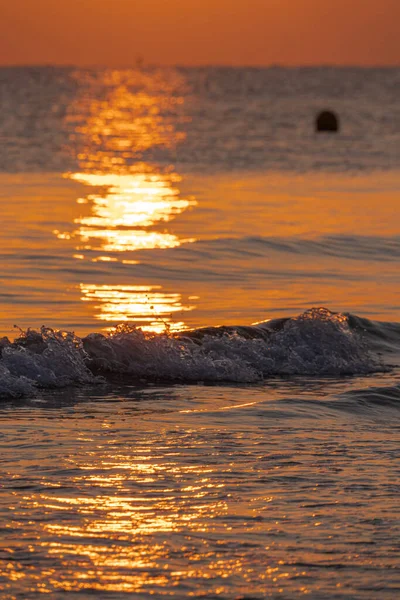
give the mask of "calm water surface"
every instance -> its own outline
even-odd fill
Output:
[[[399,69],[197,69],[132,71],[13,68],[0,70],[0,191],[3,217],[0,330],[12,336],[12,326],[58,326],[82,333],[107,328],[125,320],[153,331],[208,325],[250,323],[274,316],[297,314],[315,305],[385,320],[399,320],[398,294],[400,155]],[[342,130],[338,136],[315,134],[313,122],[318,109],[333,106],[341,117]]]
[[[6,600],[32,600],[47,594],[51,598],[233,598],[394,599],[399,597],[400,307],[399,282],[400,232],[400,143],[400,69],[196,69],[88,70],[48,68],[0,69],[0,200],[2,208],[0,334],[14,338],[20,328],[48,326],[77,332],[79,339],[43,331],[39,339],[27,336],[17,347],[0,346],[0,596]],[[253,339],[257,328],[196,341],[167,336],[201,326],[242,325],[300,314],[315,305],[358,316],[346,317],[318,311],[280,325],[269,337]],[[90,338],[89,356],[106,380],[92,380],[80,339],[95,330],[105,335],[120,323],[141,326],[144,336],[125,329],[107,338]],[[313,123],[317,110],[335,108],[341,117],[341,132],[335,136],[314,134]]]

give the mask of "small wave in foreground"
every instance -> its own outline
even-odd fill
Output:
[[[6,338],[1,341],[0,380],[0,399],[35,395],[40,388],[47,389],[95,384],[117,375],[129,382],[182,382],[186,383],[213,382],[256,383],[272,377],[298,376],[317,377],[352,375],[362,375],[389,370],[382,357],[383,352],[400,350],[400,325],[377,323],[349,315],[331,312],[323,308],[314,308],[294,318],[277,319],[252,326],[210,327],[174,334],[153,334],[125,325],[106,335],[95,332],[82,339],[70,332],[58,331],[43,327],[40,331],[31,330],[23,331],[13,343]]]

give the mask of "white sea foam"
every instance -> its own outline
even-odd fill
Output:
[[[0,399],[8,399],[17,398],[35,395],[35,389],[32,381],[24,377],[12,375],[5,365],[0,360]]]
[[[85,348],[97,369],[127,373],[143,378],[192,381],[204,380],[211,381],[254,382],[272,376],[319,376],[363,374],[382,370],[382,363],[370,354],[366,341],[362,339],[359,333],[350,329],[347,317],[331,313],[325,309],[313,309],[296,318],[288,319],[277,331],[272,327],[260,327],[260,336],[252,339],[243,336],[233,328],[229,331],[216,328],[200,338],[191,339],[190,335],[178,337],[145,333],[138,329],[122,327],[108,337],[97,334],[90,335],[84,341]]]
[[[59,388],[71,385],[93,384],[96,380],[86,365],[87,356],[83,349],[81,340],[71,333],[58,331],[43,327],[40,332],[29,330],[21,335],[13,345],[5,345],[2,350],[0,377],[0,397],[13,397],[34,395],[37,388]]]
[[[92,333],[82,340],[71,333],[42,328],[40,332],[28,330],[12,344],[3,346],[0,375],[0,398],[31,395],[39,388],[56,388],[74,385],[92,384],[102,380],[97,375],[109,376],[116,373],[130,381],[237,382],[254,383],[273,376],[331,376],[365,374],[385,370],[381,361],[370,352],[368,342],[356,328],[350,328],[348,316],[332,313],[322,308],[310,310],[295,318],[262,324],[253,328],[211,328],[181,335],[153,334],[126,325],[117,327],[110,335]]]

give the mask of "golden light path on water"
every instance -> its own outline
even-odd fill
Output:
[[[78,217],[75,222],[78,227],[73,233],[73,237],[79,240],[74,257],[83,261],[86,253],[95,254],[91,259],[92,262],[114,263],[121,262],[126,265],[134,265],[139,263],[129,254],[137,250],[175,247],[192,239],[180,240],[176,235],[150,229],[159,222],[168,222],[183,211],[194,205],[196,201],[179,198],[179,190],[173,185],[181,179],[175,174],[166,175],[142,173],[120,175],[75,173],[71,175],[72,179],[95,188],[96,192],[78,200],[80,206],[89,205],[91,214]],[[166,330],[185,330],[185,323],[180,319],[174,320],[172,315],[189,311],[195,307],[183,305],[181,293],[163,292],[161,286],[157,285],[98,284],[90,284],[81,282],[82,301],[95,302],[95,318],[110,324],[129,322],[140,327],[144,330],[160,333]],[[58,233],[59,238],[66,234]]]
[[[81,490],[81,495],[71,497],[56,490],[24,496],[24,504],[27,509],[46,515],[59,514],[59,523],[43,521],[40,546],[53,564],[44,572],[35,574],[43,580],[42,592],[95,590],[105,592],[143,592],[154,586],[163,587],[175,580],[177,585],[182,577],[197,577],[204,580],[220,577],[227,578],[240,568],[239,560],[215,558],[207,569],[196,564],[196,555],[191,556],[186,569],[174,567],[174,559],[165,536],[172,535],[201,535],[212,529],[212,518],[221,518],[228,511],[228,503],[220,498],[225,485],[214,481],[214,469],[207,465],[180,464],[178,452],[176,459],[154,455],[149,448],[141,447],[135,457],[122,453],[106,454],[99,447],[92,463],[89,454],[86,462],[71,460],[70,468],[78,470],[78,474],[73,478],[75,486]],[[67,516],[75,514],[75,524],[68,523]],[[132,495],[132,481],[138,486],[137,494]],[[152,492],[147,495],[142,493],[142,485]],[[96,490],[96,495],[87,494],[90,487]],[[178,485],[165,486],[168,479]],[[183,545],[178,552],[186,551]],[[21,575],[16,569],[15,578]],[[60,567],[65,569],[60,577]],[[93,441],[85,437],[86,442]]]
[[[182,237],[164,227],[182,213],[197,204],[193,198],[182,198],[178,187],[181,177],[170,167],[158,168],[156,163],[142,162],[143,153],[157,149],[172,149],[186,137],[184,133],[176,130],[176,116],[172,118],[167,116],[177,112],[183,101],[182,80],[176,72],[148,74],[143,72],[107,70],[93,81],[88,74],[77,74],[78,81],[96,93],[82,95],[70,109],[67,119],[73,130],[72,139],[76,144],[78,161],[82,168],[81,172],[69,173],[66,177],[85,186],[89,191],[77,200],[81,213],[74,221],[75,229],[70,232],[54,231],[58,238],[77,240],[73,257],[78,260],[109,264],[109,275],[113,274],[113,262],[128,266],[140,264],[133,253],[139,250],[170,249],[195,240]],[[94,303],[95,318],[110,324],[130,322],[148,331],[159,332],[186,328],[182,319],[173,320],[173,314],[190,311],[195,307],[183,305],[181,295],[169,290],[164,292],[159,284],[140,286],[132,284],[132,273],[127,272],[121,282],[111,284],[107,281],[83,282],[79,285],[82,301]]]
[[[94,284],[85,285],[81,283],[82,300],[96,302],[95,307],[99,312],[95,315],[97,319],[108,322],[115,323],[129,322],[140,326],[142,330],[161,333],[167,330],[171,331],[185,329],[185,323],[181,321],[176,321],[171,317],[175,314],[193,310],[195,306],[184,306],[181,301],[181,294],[163,293],[161,286],[98,285]]]
[[[77,173],[70,176],[74,180],[101,190],[77,201],[81,204],[90,203],[91,215],[79,217],[75,221],[79,228],[73,233],[83,242],[76,250],[103,250],[107,252],[124,252],[142,249],[169,248],[179,246],[183,241],[188,242],[194,239],[179,240],[177,236],[167,232],[156,231],[148,229],[160,222],[169,222],[177,215],[195,204],[194,200],[183,199],[179,197],[179,190],[172,185],[181,179],[175,174],[166,175],[141,173],[135,174],[93,174]]]
[[[96,173],[126,173],[128,165],[140,162],[144,152],[158,148],[174,149],[179,142],[185,139],[185,133],[176,129],[178,110],[184,102],[185,81],[175,70],[165,71],[161,70],[151,73],[138,70],[114,70],[110,69],[92,76],[89,72],[77,71],[75,77],[83,92],[70,107],[65,122],[72,127],[71,142],[76,144],[76,155],[85,172]],[[182,121],[182,117],[178,117],[178,121]]]

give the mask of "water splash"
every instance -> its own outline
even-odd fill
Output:
[[[122,376],[131,382],[162,381],[195,383],[200,382],[228,382],[257,383],[271,377],[290,376],[324,377],[328,376],[359,375],[388,370],[379,357],[371,351],[368,339],[358,327],[351,327],[351,317],[344,314],[337,314],[323,308],[314,308],[294,318],[276,320],[249,327],[223,327],[200,329],[179,334],[168,331],[162,334],[146,331],[128,324],[119,325],[109,334],[92,333],[82,339],[70,333],[43,327],[39,332],[29,329],[23,333],[12,343],[7,340],[2,343],[0,382],[1,397],[32,395],[37,388],[58,388],[73,385],[84,385],[97,383],[114,374]]]

